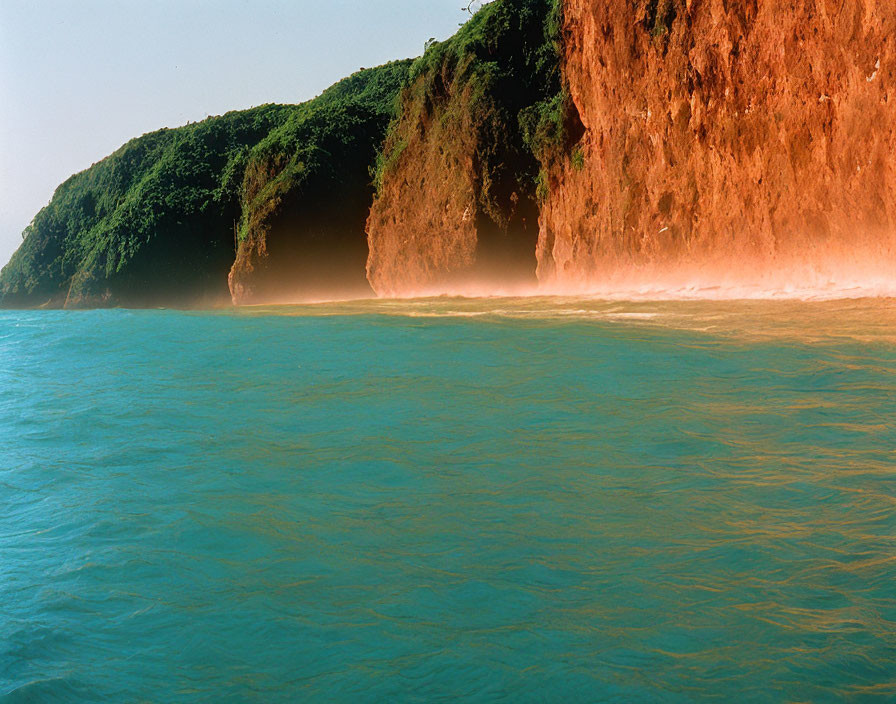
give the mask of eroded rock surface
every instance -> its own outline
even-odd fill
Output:
[[[547,20],[554,6],[551,0],[498,0],[482,9],[452,40],[433,46],[413,67],[411,84],[403,91],[399,118],[392,126],[379,167],[379,191],[368,220],[368,279],[379,295],[416,295],[457,292],[500,291],[535,283],[535,248],[538,230],[538,212],[535,189],[538,161],[526,144],[521,116],[559,88],[559,66],[547,36]]]
[[[565,0],[562,69],[586,132],[569,159],[552,163],[538,246],[539,280],[561,286],[587,286],[616,280],[702,277],[713,280],[782,276],[835,276],[844,270],[867,276],[871,270],[893,270],[896,213],[896,5],[888,0],[795,0],[788,3],[720,0],[660,2]]]

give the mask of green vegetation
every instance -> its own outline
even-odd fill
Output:
[[[270,105],[243,112],[236,112],[177,129],[164,129],[133,140],[105,159],[63,183],[25,231],[24,242],[0,275],[0,295],[6,305],[73,302],[89,298],[112,299],[119,290],[138,287],[157,265],[166,269],[156,273],[165,285],[191,293],[203,288],[201,278],[225,265],[228,247],[227,232],[231,233],[229,249],[232,256],[232,223],[239,186],[239,164],[244,160],[246,148],[284,120],[292,108]]]
[[[547,195],[546,166],[563,157],[577,159],[573,149],[581,125],[562,83],[559,60],[562,0],[496,0],[486,5],[447,42],[428,42],[423,57],[357,72],[303,105],[266,105],[144,135],[62,184],[24,233],[23,244],[0,274],[0,306],[184,305],[229,300],[228,273],[232,270],[246,290],[257,287],[257,272],[278,266],[281,279],[293,278],[297,259],[323,262],[335,248],[341,252],[366,247],[364,224],[374,192],[407,153],[415,133],[431,120],[469,131],[474,140],[479,208],[491,230],[507,232],[516,218],[530,233],[537,220],[537,201]],[[654,24],[668,21],[670,3],[654,3],[659,7],[649,18]]]
[[[264,222],[280,208],[285,197],[297,195],[303,189],[318,190],[326,181],[327,187],[322,192],[327,202],[349,196],[340,185],[352,180],[352,193],[365,189],[364,199],[369,199],[368,189],[370,168],[376,161],[389,123],[396,111],[399,90],[407,78],[411,61],[394,62],[375,69],[363,70],[333,86],[316,99],[296,108],[291,115],[252,148],[248,155],[242,192],[243,204],[239,238],[244,240],[255,227],[265,227]],[[358,165],[363,176],[361,183],[357,183]]]
[[[163,129],[132,140],[103,160],[61,184],[48,205],[38,213],[25,232],[23,244],[0,274],[0,306],[56,305],[179,305],[228,299],[227,275],[235,256],[235,227],[241,222],[243,235],[251,213],[275,210],[278,198],[325,170],[334,173],[346,168],[346,160],[364,160],[360,167],[365,174],[394,110],[395,100],[411,62],[403,61],[360,72],[333,86],[313,101],[297,106],[268,105],[209,119],[175,129]]]
[[[525,103],[540,99],[539,93],[555,92],[559,87],[558,41],[562,18],[562,0],[496,0],[482,8],[451,38],[443,42],[433,42],[422,56],[415,61],[411,69],[411,80],[427,76],[426,87],[432,88],[436,75],[443,72],[454,72],[458,80],[462,81],[486,77],[493,87],[503,80],[515,77],[523,81],[524,86],[536,89],[536,96],[518,95]],[[503,85],[504,92],[511,92],[511,86]],[[521,93],[523,86],[519,86],[515,93]]]
[[[411,61],[402,61],[354,75],[301,108],[251,149],[243,180],[241,218],[238,235],[239,249],[230,279],[239,302],[261,302],[289,296],[298,291],[368,291],[366,279],[367,240],[365,226],[374,194],[371,171],[379,158],[387,128],[396,111],[398,93],[407,76]]]
[[[380,189],[384,174],[395,166],[407,143],[407,132],[428,115],[437,115],[439,120],[471,125],[479,144],[477,169],[480,177],[480,206],[492,221],[503,228],[520,197],[534,199],[547,186],[541,166],[568,153],[579,136],[579,120],[562,82],[559,58],[562,21],[562,0],[497,0],[482,7],[450,40],[432,43],[411,68],[411,83],[402,95],[402,113],[391,126],[386,148],[377,163],[374,179]],[[457,111],[463,111],[465,119],[458,119]],[[457,100],[466,91],[466,99]]]
[[[561,50],[561,33],[563,22],[563,9],[562,0],[552,0],[545,22],[545,42],[540,51],[541,61],[547,68],[552,80],[551,89],[548,94],[521,112],[520,122],[525,142],[534,155],[543,163],[549,162],[569,150],[571,144],[577,140],[578,118],[567,91],[560,78],[559,58]]]

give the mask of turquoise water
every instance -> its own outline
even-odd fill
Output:
[[[611,303],[563,299],[470,301],[445,299],[199,313],[164,311],[0,312],[0,699],[7,701],[378,701],[839,702],[896,700],[896,322],[893,302]]]

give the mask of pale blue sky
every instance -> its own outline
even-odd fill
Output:
[[[213,115],[270,102],[302,102],[359,68],[420,54],[428,37],[447,38],[465,18],[459,0],[171,0],[0,0],[0,266],[4,265],[21,241],[21,231],[49,200],[58,183],[104,157],[132,137],[165,126],[173,127]]]

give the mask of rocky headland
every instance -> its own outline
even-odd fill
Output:
[[[22,245],[0,275],[0,305],[7,307],[185,306],[281,302],[328,298],[533,290],[604,290],[633,283],[715,283],[890,275],[896,256],[896,7],[885,0],[794,0],[784,4],[745,0],[493,0],[448,40],[430,45],[419,59],[363,70],[301,106],[268,105],[142,136],[63,184],[25,231]]]

